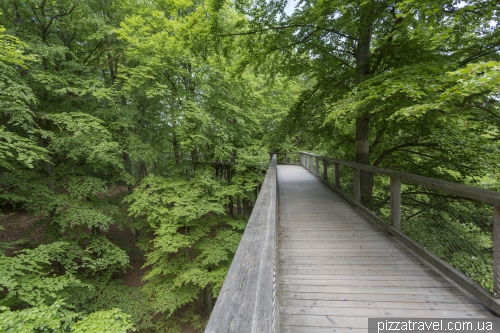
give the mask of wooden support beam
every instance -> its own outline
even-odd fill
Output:
[[[391,224],[396,230],[401,231],[401,181],[399,178],[391,177],[390,180],[390,220]]]
[[[327,182],[328,180],[328,162],[327,160],[323,160],[323,177]]]
[[[316,175],[320,176],[319,175],[319,157],[317,156],[315,157],[316,167]]]
[[[360,169],[356,168],[353,168],[354,186],[354,200],[359,203],[361,203],[361,192],[360,173]]]
[[[335,187],[339,189],[341,188],[340,183],[340,164],[336,162],[334,163],[335,167]]]

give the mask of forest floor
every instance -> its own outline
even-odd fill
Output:
[[[38,218],[27,212],[18,210],[7,210],[3,209],[1,213],[5,215],[0,217],[0,224],[3,228],[0,232],[0,243],[14,243],[14,245],[6,251],[7,256],[12,256],[18,251],[27,248],[32,248],[42,243],[47,227],[46,223],[42,223],[42,218]],[[130,267],[122,274],[116,278],[123,280],[124,284],[129,287],[142,287],[145,283],[142,279],[146,271],[143,267],[145,263],[145,256],[143,251],[137,246],[135,234],[131,228],[124,228],[120,229],[115,226],[111,226],[109,230],[103,233],[112,242],[127,252],[130,258]],[[194,327],[190,323],[180,322],[181,329],[181,333],[198,333],[204,331]],[[200,316],[202,324],[208,322],[208,317],[204,312],[201,302],[195,305],[195,314]],[[177,315],[182,318],[186,310],[181,309]],[[121,191],[111,191],[108,195],[119,195]]]

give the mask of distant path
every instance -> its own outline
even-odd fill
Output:
[[[423,263],[401,244],[365,218],[351,205],[335,193],[302,166],[278,165],[279,204],[280,302],[280,320],[283,332],[360,332],[367,333],[367,318],[379,317],[462,318],[495,317],[490,311],[475,300],[467,296]]]

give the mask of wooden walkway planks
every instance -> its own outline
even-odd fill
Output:
[[[366,332],[368,318],[376,317],[441,318],[495,317],[491,312],[476,300],[466,295],[439,275],[393,238],[368,220],[353,207],[301,166],[278,165],[280,285],[280,319],[282,332]]]

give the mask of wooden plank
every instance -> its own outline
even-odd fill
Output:
[[[284,314],[282,316],[282,323],[284,328],[289,326],[306,327],[340,328],[353,329],[365,329],[366,332],[368,322],[366,317],[356,316],[356,313],[352,313],[352,316],[347,316],[343,317],[332,314],[320,315],[302,314],[304,315]],[[491,314],[485,311],[481,312],[477,311],[472,313],[474,313],[474,317],[479,318],[493,318]],[[461,311],[457,311],[448,315],[448,318],[467,318]],[[424,318],[444,318],[439,315],[439,311],[435,311],[430,314]],[[378,317],[391,318],[398,318],[394,316],[384,315]],[[406,318],[414,318],[417,317],[407,313]],[[334,331],[338,333],[343,331]],[[308,332],[307,330],[302,332]]]
[[[417,270],[422,267],[426,267],[422,262],[416,263],[412,262],[408,262],[403,264],[390,264],[384,263],[377,265],[357,265],[356,263],[350,264],[338,264],[332,265],[324,262],[304,264],[298,264],[290,263],[286,260],[281,262],[281,266],[284,270],[289,269],[301,269],[305,268],[314,270],[315,269],[322,269],[333,268],[337,270],[350,270],[354,271],[358,269],[361,269],[365,271],[376,270]]]
[[[406,282],[409,281],[433,281],[440,275],[401,275],[397,276],[363,275],[349,274],[345,274],[333,275],[322,275],[318,274],[312,275],[305,275],[297,274],[281,275],[281,282],[288,278],[293,279],[297,281],[302,280],[316,279],[320,280],[324,279],[335,280],[344,280],[346,279],[353,280],[380,281],[386,281],[390,282],[394,281],[398,281],[402,283],[410,284],[413,282]]]
[[[362,265],[368,263],[373,263],[377,264],[391,262],[398,262],[396,261],[404,262],[404,260],[408,260],[414,262],[419,262],[419,259],[414,257],[400,256],[377,256],[372,254],[366,253],[366,256],[356,256],[355,254],[351,254],[348,256],[337,256],[333,257],[325,254],[316,256],[313,258],[334,264],[342,263],[346,264],[355,264]],[[281,261],[279,262],[296,264],[303,263],[308,264],[307,260],[310,260],[310,255],[295,254],[293,257],[287,256],[279,260]]]
[[[332,315],[328,316],[324,315],[319,316],[317,315],[298,315],[282,314],[281,317],[282,323],[282,327],[293,326],[312,327],[335,328],[359,329],[363,329],[367,330],[368,326],[367,319],[363,320],[358,317],[337,317]]]
[[[410,318],[437,318],[476,318],[493,317],[489,311],[490,310],[473,310],[469,309],[465,310],[435,309],[412,309],[402,309],[398,308],[390,309],[384,308],[380,309],[376,308],[357,308],[354,312],[352,308],[344,308],[312,307],[302,307],[286,306],[283,315],[318,315],[316,316],[326,315],[339,317],[344,316],[353,316],[367,318]]]
[[[422,310],[426,309],[443,310],[475,310],[488,311],[488,309],[483,305],[479,303],[473,304],[468,303],[466,304],[456,302],[450,303],[443,303],[440,298],[433,302],[421,302],[371,301],[325,300],[297,299],[289,299],[283,301],[282,304],[287,307],[323,307],[335,309],[338,308],[368,308],[391,309],[404,309],[408,310],[415,309]]]
[[[283,285],[319,286],[339,286],[360,287],[364,288],[373,287],[407,287],[409,284],[407,280],[371,280],[343,279],[345,280],[337,279],[329,279],[326,275],[324,279],[299,279],[288,277],[281,277],[280,282]],[[411,286],[420,288],[427,287],[449,287],[449,283],[447,281],[440,279],[436,279],[432,280],[415,280],[411,282]]]
[[[314,268],[303,267],[298,269],[289,269],[281,268],[281,275],[306,275],[311,274],[318,275],[343,275],[347,274],[368,275],[388,276],[411,275],[426,275],[434,273],[433,269],[406,270],[390,270],[384,269],[380,270],[372,269],[364,269],[360,268],[352,269],[346,269],[342,271],[331,267],[329,268],[318,269]]]
[[[420,265],[423,263],[416,258],[411,259],[403,258],[400,260],[392,260],[388,258],[384,259],[370,258],[363,260],[356,258],[352,260],[338,258],[334,259],[327,257],[310,257],[308,258],[300,257],[300,259],[296,258],[292,258],[288,257],[280,261],[281,264],[292,265],[306,265],[308,266],[316,264],[327,265],[352,265],[377,266],[379,267],[370,267],[379,269],[383,268],[382,265],[387,265],[388,263],[396,265],[406,265],[409,261]]]
[[[298,254],[311,256],[312,255],[317,256],[326,255],[324,256],[339,255],[349,255],[349,254],[361,256],[396,254],[403,253],[397,249],[371,249],[368,253],[366,249],[362,249],[354,248],[356,249],[326,248],[328,247],[320,248],[307,248],[301,249],[294,247],[288,248],[280,246],[280,249],[286,250],[286,252],[292,255]]]
[[[338,328],[334,329],[326,327],[301,326],[283,326],[280,331],[280,333],[345,333],[367,333],[367,328],[360,329],[344,328],[346,329]]]
[[[459,295],[463,293],[455,287],[451,286],[447,287],[415,287],[411,286],[405,287],[380,287],[358,286],[355,287],[351,286],[323,286],[303,285],[297,284],[293,285],[287,284],[288,285],[280,284],[280,292],[298,292],[321,293],[325,292],[350,294],[351,293],[370,293],[388,295],[434,295],[446,296],[453,295]]]
[[[360,293],[354,293],[350,294],[342,293],[319,293],[297,292],[285,292],[281,294],[283,302],[291,300],[336,301],[340,301],[345,302],[350,301],[373,302],[395,302],[403,304],[402,306],[407,303],[420,303],[424,302],[437,303],[443,303],[464,304],[465,307],[468,304],[481,304],[477,301],[465,295],[454,295],[450,296],[434,295],[423,295],[419,294],[403,295]]]

